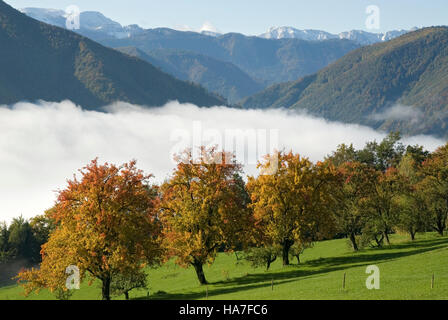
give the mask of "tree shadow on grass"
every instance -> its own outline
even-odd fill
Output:
[[[269,280],[265,278],[262,283],[259,280],[258,283],[252,280],[251,284],[237,286],[233,286],[211,287],[211,286],[216,284],[211,283],[208,289],[208,298],[213,299],[214,295],[215,296],[233,293],[243,291],[255,289],[266,288],[266,290],[270,290],[271,284],[270,279],[268,283],[265,281]],[[207,295],[206,290],[206,286],[202,286],[203,291],[199,292],[175,293],[158,292],[150,296],[149,300],[191,300],[206,299]],[[287,280],[277,281],[276,280],[275,285],[278,285],[296,281],[296,279],[285,279]],[[147,297],[139,297],[132,300],[147,300]]]
[[[263,288],[268,289],[271,285],[271,281],[274,281],[275,285],[279,285],[295,281],[299,278],[304,279],[331,272],[345,270],[348,268],[366,266],[394,260],[405,257],[424,253],[448,247],[448,238],[441,238],[437,239],[419,240],[413,242],[394,244],[381,248],[370,249],[355,253],[348,254],[344,256],[321,258],[308,261],[298,265],[292,265],[286,268],[282,271],[267,274],[263,273],[250,274],[225,281],[210,283],[208,290],[208,298],[215,296],[249,290]],[[204,286],[202,292],[172,293],[161,292],[153,295],[149,299],[158,300],[187,300],[204,299],[206,296],[206,287]],[[305,270],[308,268],[314,268],[314,270]],[[136,299],[147,299],[146,297]]]
[[[307,265],[312,267],[323,266],[349,265],[354,267],[365,262],[375,263],[379,263],[405,257],[436,250],[448,247],[448,238],[441,238],[439,239],[421,240],[410,243],[405,243],[393,244],[379,248],[373,248],[354,253],[356,252],[349,253],[343,256],[323,258],[316,259],[308,261],[301,265]]]

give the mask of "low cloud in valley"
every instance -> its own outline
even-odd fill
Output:
[[[244,132],[256,138],[255,143],[263,145],[269,150],[270,146],[292,150],[315,161],[321,159],[342,143],[352,143],[359,149],[367,141],[383,139],[385,134],[363,126],[336,123],[284,110],[242,110],[223,107],[202,108],[189,104],[169,103],[163,107],[147,109],[123,103],[117,103],[108,107],[106,112],[85,111],[71,102],[66,101],[59,103],[21,103],[11,106],[0,106],[0,220],[10,221],[12,217],[22,215],[27,218],[41,213],[55,202],[56,190],[64,188],[67,179],[97,156],[100,162],[123,163],[135,158],[138,162],[138,167],[155,175],[154,182],[161,182],[169,176],[174,166],[172,159],[173,151],[188,147],[195,143],[213,144],[226,136],[227,132]],[[428,150],[433,150],[445,142],[428,136],[418,136],[406,139],[404,143],[424,145]],[[238,159],[245,163],[245,173],[256,174],[255,161],[260,155],[250,155],[250,150],[254,141],[249,139],[245,155]]]

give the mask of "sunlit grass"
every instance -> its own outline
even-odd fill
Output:
[[[210,285],[200,286],[192,268],[184,269],[170,262],[159,268],[148,270],[150,290],[134,290],[130,296],[134,299],[160,299],[205,299],[208,290],[208,299],[240,299],[244,300],[259,299],[448,299],[448,237],[441,237],[431,234],[418,235],[416,242],[409,242],[406,236],[396,235],[392,236],[392,245],[379,249],[367,249],[357,253],[352,252],[345,239],[327,241],[316,243],[314,247],[305,251],[299,266],[294,259],[291,266],[283,267],[280,260],[276,261],[268,272],[263,269],[254,269],[243,261],[238,263],[235,254],[220,254],[212,266],[205,266],[204,270]],[[85,282],[80,289],[73,294],[72,299],[101,299],[99,283],[96,282],[89,287]],[[377,265],[380,270],[380,290],[367,290],[365,283],[368,276],[365,272],[368,265]],[[24,299],[23,289],[17,286],[11,286],[0,289],[0,299]],[[44,290],[37,295],[33,294],[25,299],[54,299],[52,294]],[[435,277],[434,288],[431,290],[431,280],[433,272]],[[346,284],[344,290],[342,286],[343,275],[346,273]]]

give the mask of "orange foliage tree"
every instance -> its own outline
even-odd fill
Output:
[[[23,271],[18,276],[19,281],[24,286],[26,294],[46,288],[52,291],[66,291],[67,267],[75,266],[79,269],[81,282],[90,273],[90,280],[99,279],[102,284],[102,299],[110,300],[110,284],[116,275],[124,276],[139,273],[146,264],[156,264],[161,256],[160,236],[161,228],[157,218],[157,199],[155,189],[147,182],[151,175],[146,175],[136,167],[135,160],[118,167],[110,164],[99,165],[95,159],[80,171],[81,179],[74,178],[68,181],[68,186],[59,193],[55,206],[46,212],[54,222],[56,226],[47,243],[41,247],[42,262],[40,268]]]
[[[218,152],[216,148],[209,148],[201,147],[198,157],[194,157],[191,150],[187,150],[176,157],[178,164],[171,179],[161,186],[161,215],[164,226],[165,244],[171,256],[176,256],[178,264],[185,267],[194,266],[200,284],[207,284],[203,269],[204,264],[213,262],[219,249],[225,249],[229,251],[244,244],[248,236],[249,227],[252,222],[250,212],[247,207],[249,199],[245,189],[245,184],[241,177],[241,165],[236,162],[233,155],[223,152]]]

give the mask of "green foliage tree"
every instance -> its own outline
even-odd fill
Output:
[[[313,247],[314,243],[311,241],[308,241],[304,242],[296,242],[290,249],[290,254],[297,259],[297,264],[301,264],[301,260],[300,256],[304,253],[305,250]]]
[[[392,167],[396,167],[400,161],[405,151],[405,148],[401,142],[400,143],[401,137],[398,132],[392,132],[379,143],[375,141],[367,143],[365,147],[357,152],[356,156],[356,160],[366,164],[380,171],[384,172],[388,169]]]
[[[13,253],[10,246],[9,239],[9,229],[6,223],[2,222],[1,224],[0,222],[0,263],[4,263],[8,261],[13,257]]]
[[[443,235],[447,225],[448,217],[448,144],[436,150],[427,160],[423,162],[422,168],[422,172],[424,176],[423,180],[420,182],[419,187],[423,192],[425,201],[429,212],[428,217],[428,221],[431,227],[441,235]]]
[[[9,237],[8,241],[11,249],[13,253],[16,258],[25,259],[31,262],[38,262],[40,259],[40,244],[34,236],[33,230],[31,224],[25,219],[21,216],[22,217],[14,218],[9,227]]]
[[[266,270],[269,270],[272,263],[276,261],[279,255],[281,255],[282,249],[279,245],[273,245],[272,246],[252,247],[247,250],[244,255],[244,259],[250,262],[251,266],[255,268],[260,267],[266,267]]]
[[[368,204],[370,213],[370,217],[367,223],[370,224],[371,235],[375,235],[375,240],[378,239],[379,233],[381,233],[380,239],[385,239],[388,245],[390,243],[390,239],[389,235],[394,231],[394,227],[398,220],[398,211],[396,207],[396,200],[402,193],[406,186],[403,182],[402,177],[398,174],[398,170],[393,167],[391,167],[384,172],[377,172],[373,192],[369,195]],[[382,240],[376,241],[379,246],[382,242]]]
[[[338,167],[340,187],[332,191],[337,195],[338,201],[334,211],[336,218],[338,230],[349,238],[354,251],[358,251],[359,247],[357,235],[361,234],[369,218],[368,211],[369,198],[374,192],[376,175],[376,171],[365,164],[358,162],[346,162]]]
[[[138,289],[148,289],[147,275],[142,269],[133,273],[125,274],[118,274],[112,278],[111,287],[111,295],[124,295],[126,300],[129,300],[129,294],[131,290]]]

